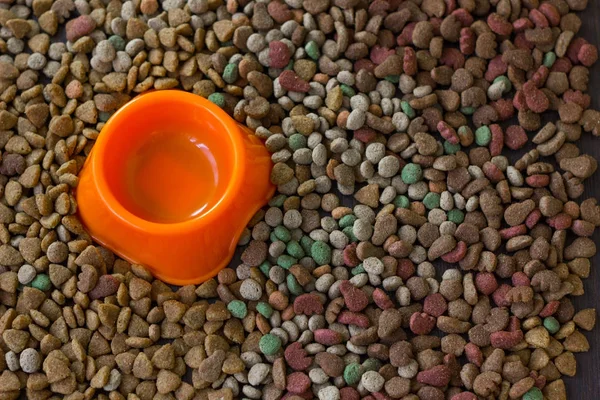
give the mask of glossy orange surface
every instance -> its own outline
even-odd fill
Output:
[[[145,265],[159,278],[169,283],[182,285],[201,282],[217,274],[230,261],[242,231],[253,214],[266,203],[275,190],[269,181],[271,159],[261,141],[246,128],[238,124],[216,105],[201,97],[186,92],[171,90],[152,92],[139,96],[116,112],[105,125],[80,174],[80,182],[76,192],[80,217],[92,237],[128,261]]]

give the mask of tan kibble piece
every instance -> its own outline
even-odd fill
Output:
[[[156,384],[158,392],[162,394],[166,394],[175,390],[180,386],[181,382],[181,377],[176,374],[172,372],[167,370],[161,369],[157,375],[157,379]]]
[[[577,366],[576,360],[574,354],[570,352],[565,352],[555,358],[554,363],[562,375],[573,376],[576,374]]]
[[[588,308],[580,311],[573,317],[573,321],[577,324],[577,326],[588,331],[590,331],[594,328],[596,320],[596,309],[592,308]]]

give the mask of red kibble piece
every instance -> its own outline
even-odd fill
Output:
[[[363,314],[355,313],[348,311],[343,311],[338,315],[337,322],[346,325],[355,325],[363,328],[367,328],[370,326],[370,322],[367,316]]]
[[[497,183],[500,181],[505,179],[505,176],[501,169],[498,166],[491,162],[487,162],[483,165],[482,169],[486,177],[493,183]]]
[[[524,235],[527,233],[527,229],[526,225],[523,224],[511,227],[500,230],[499,233],[500,235],[503,240],[507,240],[509,239],[517,236]]]
[[[528,141],[528,137],[525,131],[521,126],[517,125],[512,125],[507,128],[505,133],[504,140],[505,145],[512,150],[516,150],[522,148]]]
[[[548,185],[550,181],[550,177],[549,175],[541,174],[533,174],[535,175],[528,176],[526,179],[527,184],[533,188],[537,188],[544,187]]]
[[[526,111],[528,108],[526,102],[525,95],[523,91],[524,90],[518,89],[520,90],[517,90],[514,96],[512,101],[514,108],[518,110],[519,111]]]
[[[438,365],[423,371],[419,372],[417,376],[417,381],[420,383],[433,386],[440,387],[446,386],[449,382],[451,378],[451,371],[447,366],[443,365]]]
[[[361,398],[359,393],[355,388],[347,386],[341,389],[340,390],[340,400],[360,400],[360,397]]]
[[[474,364],[479,367],[482,365],[483,361],[483,355],[481,349],[476,345],[472,343],[467,343],[464,348],[465,354],[469,362],[473,363]]]
[[[498,288],[498,284],[494,274],[487,272],[483,272],[477,274],[475,278],[475,285],[478,290],[482,293],[487,296],[491,294]]]
[[[573,64],[575,64],[579,63],[579,56],[578,58],[579,51],[584,45],[588,43],[584,38],[578,37],[573,39],[572,39],[567,49],[567,51],[566,55]]]
[[[571,102],[579,105],[585,109],[589,108],[591,103],[591,96],[580,91],[576,90],[569,89],[563,94],[562,99],[567,103]]]
[[[437,125],[437,129],[443,138],[447,140],[449,142],[453,144],[458,144],[459,142],[459,138],[455,130],[443,120],[441,120]]]
[[[531,9],[528,15],[529,19],[533,22],[536,28],[544,28],[549,27],[549,22],[545,16],[545,15],[536,9]]]
[[[455,16],[461,23],[464,27],[467,27],[472,25],[474,21],[474,19],[467,9],[463,8],[459,8],[451,12],[451,14]]]
[[[301,372],[294,372],[288,375],[286,379],[287,383],[286,389],[290,392],[296,394],[302,393],[306,391],[310,388],[311,382],[310,378],[305,373]]]
[[[532,50],[535,46],[535,45],[527,40],[525,36],[524,32],[520,32],[515,35],[513,44],[518,48],[521,49],[525,49]]]
[[[412,34],[416,25],[416,22],[411,22],[404,27],[400,35],[398,35],[397,40],[397,44],[400,46],[406,46],[410,44],[412,44]]]
[[[468,249],[466,243],[463,241],[459,241],[454,249],[447,253],[441,256],[442,260],[448,263],[457,263],[463,259],[466,255]]]
[[[551,72],[560,72],[569,73],[572,68],[572,62],[566,57],[561,57],[556,60],[551,69]]]
[[[548,317],[552,315],[557,312],[559,305],[560,307],[560,302],[558,301],[552,301],[547,304],[544,307],[540,312],[539,316],[543,318]]]
[[[551,218],[547,218],[546,222],[547,220],[548,225],[557,230],[563,230],[568,229],[571,227],[572,223],[572,217],[569,215],[565,213],[561,213]]]
[[[409,326],[412,332],[417,335],[427,335],[432,331],[435,326],[436,322],[435,318],[425,313],[418,313],[418,312],[411,315],[409,322]]]
[[[496,111],[498,115],[498,120],[503,121],[507,120],[513,117],[515,113],[515,110],[511,100],[509,99],[500,99],[490,104]]]
[[[287,21],[293,18],[293,14],[287,5],[281,2],[277,1],[272,1],[268,3],[267,8],[269,15],[278,23],[282,24]]]
[[[117,278],[112,275],[101,275],[98,279],[96,286],[88,293],[88,297],[92,300],[94,300],[110,296],[116,293],[121,283]]]
[[[490,334],[490,340],[492,347],[507,350],[515,346],[520,343],[523,338],[523,332],[520,330],[512,332],[505,331],[501,331],[495,332]]]
[[[288,366],[289,366],[296,371],[301,371],[307,369],[312,363],[312,358],[307,356],[307,352],[302,348],[302,344],[298,342],[293,342],[287,346],[284,352],[284,357]]]
[[[304,93],[309,91],[310,87],[309,83],[301,79],[296,73],[291,70],[284,70],[279,76],[279,82],[282,87],[287,90]]]
[[[461,29],[459,41],[459,46],[461,53],[466,55],[470,55],[474,53],[475,49],[476,38],[475,34],[471,28],[466,27]]]
[[[379,15],[385,17],[387,14],[388,9],[389,11],[390,6],[389,2],[385,0],[375,0],[370,4],[368,10],[370,16]]]
[[[277,68],[285,68],[288,64],[290,60],[290,51],[286,44],[280,41],[273,41],[269,43],[269,53],[270,67]]]
[[[515,316],[511,316],[509,319],[509,322],[507,330],[511,332],[513,332],[517,331],[521,329],[521,324],[519,318]]]
[[[450,400],[477,400],[478,398],[476,395],[470,392],[462,392],[453,396]]]
[[[343,336],[339,332],[329,329],[318,329],[314,331],[314,340],[318,343],[329,346],[335,345],[341,343],[343,340]]]
[[[541,211],[538,209],[534,209],[528,216],[525,221],[525,226],[526,224],[527,228],[531,229],[537,225],[542,216]]]
[[[362,289],[358,288],[353,285],[348,281],[343,281],[339,287],[342,294],[344,298],[345,304],[348,309],[353,312],[359,312],[363,310],[369,303],[369,299],[366,293]]]
[[[530,286],[530,281],[529,277],[523,272],[519,271],[513,274],[511,278],[511,283],[512,281],[513,286],[517,287],[520,286]]]
[[[403,67],[404,73],[411,76],[416,74],[418,69],[417,68],[417,63],[416,54],[414,50],[409,47],[404,47]]]
[[[372,141],[376,138],[377,134],[377,133],[374,129],[367,127],[363,127],[359,129],[354,131],[354,138],[364,143],[368,143]]]
[[[373,73],[373,72],[375,68],[375,64],[368,59],[364,58],[366,59],[361,59],[354,62],[353,68],[355,73],[357,73],[361,70],[363,69],[369,72]]]
[[[512,304],[510,302],[506,300],[506,295],[512,288],[512,287],[506,284],[501,284],[492,295],[492,297],[497,306],[502,307],[508,307]]]
[[[498,55],[489,61],[487,69],[484,76],[487,81],[491,82],[499,76],[503,75],[508,71],[508,66],[502,59],[502,55]]]
[[[397,276],[398,276],[404,281],[408,280],[410,277],[414,275],[416,271],[415,267],[413,263],[410,259],[399,259],[398,264],[396,272]]]
[[[432,26],[434,35],[437,36],[438,36],[442,33],[440,33],[440,28],[443,21],[441,18],[434,17],[429,20],[429,21]]]
[[[464,67],[465,63],[465,58],[463,54],[458,49],[454,48],[448,48],[443,49],[442,53],[442,57],[440,59],[440,63],[449,67],[453,68],[454,70],[459,69]]]
[[[390,308],[394,308],[394,304],[388,295],[382,289],[378,288],[376,288],[373,292],[372,296],[375,303],[378,307],[384,310]]]
[[[544,15],[551,26],[558,26],[560,23],[561,17],[560,13],[556,7],[548,2],[543,2],[537,9]]]
[[[511,23],[503,16],[499,14],[495,13],[488,14],[487,23],[488,25],[493,32],[499,35],[506,36],[512,34],[513,27]]]
[[[542,90],[538,89],[531,81],[523,85],[523,91],[527,107],[532,111],[536,113],[542,113],[548,109],[550,104],[549,100]]]
[[[489,126],[491,133],[491,141],[489,145],[489,148],[491,156],[497,156],[501,154],[504,143],[504,133],[499,124],[493,124]]]
[[[593,45],[589,44],[585,44],[581,46],[577,54],[577,58],[581,64],[587,67],[591,67],[598,59],[598,52],[597,48]]]
[[[352,243],[347,246],[344,249],[342,253],[344,264],[349,267],[355,267],[359,265],[360,264],[360,260],[357,255],[356,252],[357,245],[356,243]]]
[[[444,297],[439,293],[429,294],[424,300],[423,307],[423,312],[424,312],[436,318],[442,315],[446,312],[447,308],[447,303]]]
[[[378,65],[382,63],[391,55],[396,54],[395,50],[382,47],[378,45],[377,45],[372,48],[372,49],[370,53],[370,59],[373,63]]]
[[[446,6],[446,14],[448,14],[454,12],[455,9],[456,11],[457,5],[457,1],[455,0],[444,0],[444,2]]]
[[[513,22],[513,30],[516,32],[523,32],[528,29],[532,29],[534,26],[533,22],[530,19],[526,18],[519,18]]]
[[[531,377],[535,380],[534,385],[536,387],[541,390],[546,386],[547,380],[546,376],[542,375],[538,375],[536,371],[530,371],[530,377]]]
[[[315,294],[309,294],[303,294],[297,297],[294,301],[293,307],[294,311],[297,315],[303,314],[309,316],[316,314],[323,314],[324,309],[319,296]]]
[[[545,83],[550,71],[549,70],[546,66],[542,65],[541,65],[532,76],[531,81],[538,87],[542,87]]]

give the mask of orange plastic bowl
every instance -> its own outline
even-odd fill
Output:
[[[80,218],[94,239],[128,261],[145,265],[159,278],[169,283],[180,285],[199,283],[213,277],[230,261],[242,231],[255,212],[265,204],[274,193],[274,187],[270,182],[271,159],[262,142],[245,127],[238,124],[216,105],[199,96],[182,91],[171,90],[151,92],[137,97],[116,112],[105,125],[91,153],[82,169],[76,194]]]

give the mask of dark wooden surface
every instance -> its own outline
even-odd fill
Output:
[[[600,397],[600,333],[597,326],[593,331],[585,334],[591,345],[591,351],[576,356],[577,362],[577,376],[565,379],[567,387],[568,399],[579,399],[590,400]],[[597,267],[600,262],[600,253],[592,259],[592,271],[590,277],[584,281],[585,295],[574,299],[574,304],[577,309],[592,307],[600,309],[600,299],[598,298],[600,282],[600,272]],[[583,22],[582,28],[579,35],[595,45],[600,47],[600,0],[591,0],[586,11],[579,14]],[[589,93],[592,98],[592,107],[600,110],[600,66],[597,62],[590,73],[590,88]],[[589,154],[600,160],[600,137],[596,138],[589,134],[584,134],[581,140],[578,144],[583,153]],[[585,190],[583,198],[593,197],[600,198],[600,173],[598,172],[585,182]],[[600,249],[600,235],[597,229],[593,237],[596,244]]]

